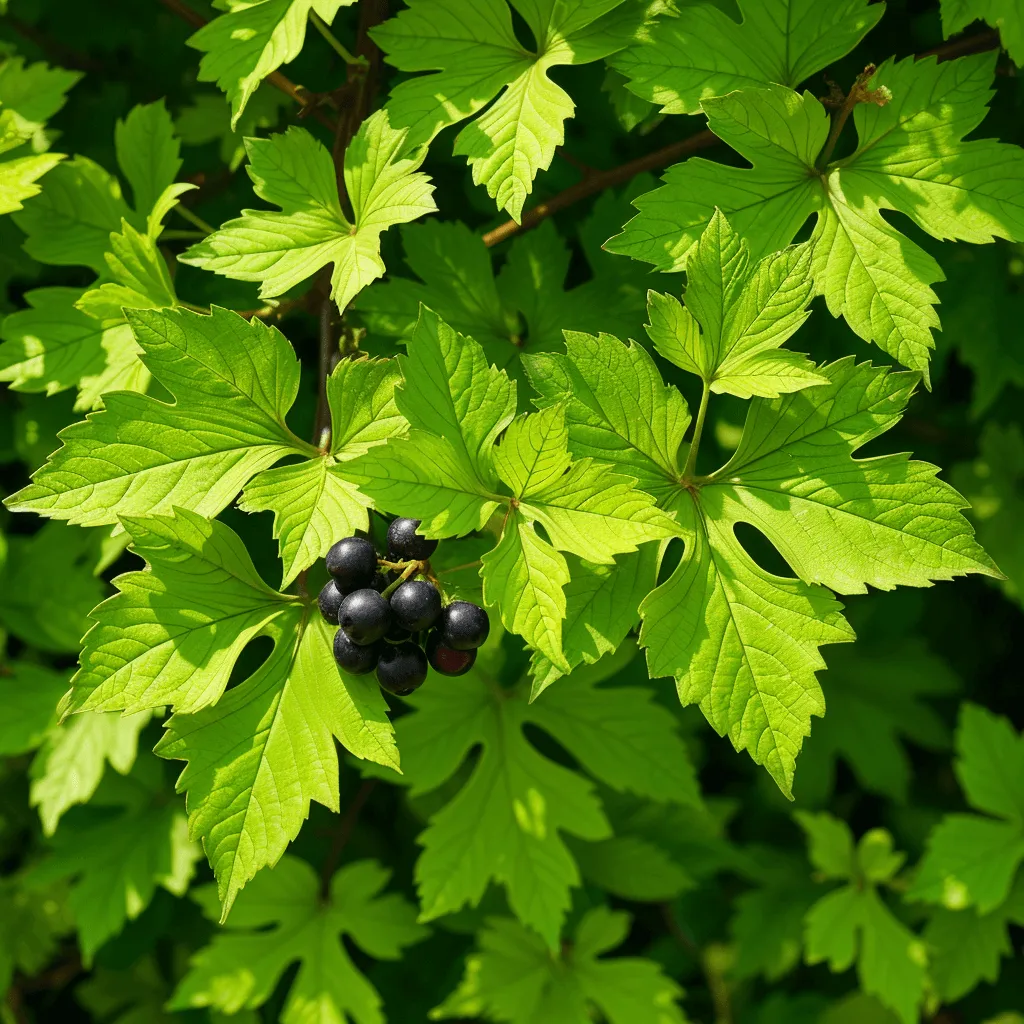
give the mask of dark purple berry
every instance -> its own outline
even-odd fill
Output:
[[[350,640],[359,645],[369,645],[382,638],[391,625],[391,612],[387,601],[375,590],[364,588],[347,595],[341,602],[338,618],[339,624]]]
[[[410,640],[396,645],[385,645],[380,654],[377,664],[376,676],[381,689],[401,697],[415,691],[426,679],[428,668],[427,658],[422,649]]]
[[[369,587],[377,570],[377,554],[372,544],[367,538],[357,537],[348,537],[337,542],[329,550],[326,557],[326,565],[329,573],[333,576],[341,590],[347,594],[363,588]]]
[[[387,535],[388,550],[398,556],[398,560],[426,560],[435,551],[438,545],[438,541],[434,539],[427,539],[421,536],[416,531],[422,521],[416,519],[398,518],[390,524]]]
[[[384,570],[379,569],[375,572],[369,587],[379,593],[386,589],[392,580],[388,577],[391,575]]]
[[[359,675],[367,674],[376,668],[380,651],[380,644],[360,645],[353,643],[342,629],[338,629],[334,637],[333,650],[335,659],[340,668],[352,674]]]
[[[444,608],[440,618],[439,627],[445,645],[455,650],[473,650],[481,646],[486,640],[489,634],[489,620],[487,612],[478,605],[464,601],[454,601]]]
[[[338,587],[336,581],[332,579],[323,587],[318,596],[318,604],[322,617],[329,623],[337,626],[339,608],[344,596]]]
[[[418,632],[431,627],[441,613],[441,597],[436,587],[427,580],[408,580],[399,585],[389,598],[393,620],[400,626],[412,632]]]
[[[391,626],[385,635],[384,639],[392,643],[400,643],[412,639],[412,633],[395,622],[393,616]]]
[[[473,665],[477,656],[477,650],[457,650],[445,645],[442,636],[438,630],[433,630],[428,637],[426,647],[426,653],[429,664],[439,673],[448,676],[459,676],[465,674]]]

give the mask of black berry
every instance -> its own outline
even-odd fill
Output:
[[[489,620],[487,612],[478,605],[464,601],[455,601],[443,608],[439,625],[445,645],[455,650],[472,650],[481,646],[487,639],[489,632]]]
[[[390,597],[392,617],[398,625],[412,632],[417,632],[431,627],[441,613],[441,598],[436,586],[425,580],[408,580],[397,587]]]
[[[333,650],[335,659],[340,668],[352,674],[358,675],[369,674],[377,665],[381,644],[360,645],[353,643],[342,629],[338,629],[334,637]]]
[[[341,602],[338,618],[339,624],[350,640],[359,645],[369,645],[382,638],[391,625],[391,615],[388,603],[377,591],[365,587],[348,595]]]
[[[390,574],[379,568],[375,573],[370,583],[370,588],[380,593],[393,581],[389,578]]]
[[[326,621],[334,625],[338,625],[338,611],[344,596],[338,587],[336,581],[332,579],[323,587],[318,596],[318,604],[321,614]]]
[[[393,616],[391,625],[385,635],[384,639],[392,643],[400,643],[412,639],[412,635],[410,631],[397,624]]]
[[[363,588],[369,587],[377,570],[377,554],[372,544],[367,538],[349,537],[336,542],[329,550],[326,557],[326,565],[329,573],[333,576],[341,590],[347,594]]]
[[[388,550],[398,556],[398,560],[425,560],[435,551],[438,545],[438,541],[420,536],[416,531],[421,521],[407,518],[397,518],[390,524],[387,536]]]
[[[449,676],[459,676],[465,674],[473,665],[477,656],[477,650],[457,650],[445,645],[441,633],[437,630],[433,630],[428,637],[426,647],[426,654],[430,665],[439,673]]]
[[[380,654],[377,666],[376,676],[381,689],[401,697],[417,689],[426,679],[428,668],[427,658],[422,649],[414,643],[408,641],[397,645],[386,645]]]

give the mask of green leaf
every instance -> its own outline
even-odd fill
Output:
[[[130,772],[136,760],[139,735],[153,715],[149,710],[126,716],[87,711],[52,729],[32,762],[31,775],[30,805],[37,808],[44,833],[52,836],[65,812],[74,805],[88,803],[99,786],[108,763],[122,776]]]
[[[818,181],[809,173],[828,135],[828,119],[822,106],[813,96],[777,87],[770,89],[749,89],[703,103],[710,129],[754,166],[744,170],[695,157],[669,168],[662,187],[633,201],[640,212],[605,247],[612,251],[650,262],[662,271],[684,270],[691,251],[718,208],[750,246],[751,257],[756,260],[785,247],[811,215],[826,202]]]
[[[201,92],[193,94],[190,104],[179,109],[175,122],[175,131],[185,146],[199,146],[215,141],[220,143],[220,158],[233,174],[245,159],[244,138],[262,134],[261,130],[277,129],[283,110],[291,107],[292,99],[267,83],[254,92],[237,122],[232,129],[232,111],[217,92]]]
[[[5,665],[0,678],[0,704],[4,709],[4,715],[0,722],[0,756],[18,755],[34,749],[39,745],[56,722],[56,706],[68,686],[65,676],[43,666],[24,661],[16,661]]]
[[[299,572],[326,555],[327,550],[337,539],[369,528],[367,500],[347,478],[344,464],[405,431],[406,424],[395,403],[395,387],[402,377],[394,362],[386,360],[341,360],[326,382],[332,417],[329,451],[305,462],[263,471],[247,484],[238,507],[247,512],[270,510],[274,512],[274,536],[279,539],[284,572],[281,586],[283,590]]]
[[[665,385],[650,354],[634,342],[624,347],[608,334],[595,337],[574,332],[566,332],[566,354],[527,356],[524,361],[531,383],[540,396],[539,405],[543,408],[564,402],[572,453],[613,463],[634,478],[642,488],[660,499],[683,474],[679,451],[691,418],[685,401],[676,389]]]
[[[857,870],[853,834],[847,824],[827,813],[795,812],[794,817],[805,833],[808,841],[808,856],[815,869],[826,879],[850,880],[855,877]]]
[[[785,793],[789,791],[796,756],[813,716],[823,714],[824,702],[814,672],[825,667],[817,647],[854,638],[833,597],[821,584],[845,593],[864,592],[867,583],[887,590],[900,583],[918,585],[968,572],[997,573],[960,513],[964,501],[949,486],[935,480],[936,468],[898,455],[855,461],[856,449],[895,423],[907,400],[915,378],[843,360],[816,370],[828,383],[770,401],[753,399],[740,445],[728,465],[684,488],[678,453],[688,421],[680,395],[663,384],[649,356],[608,336],[597,339],[569,334],[566,356],[538,356],[527,361],[543,408],[564,408],[573,456],[598,455],[636,477],[662,508],[676,512],[687,550],[671,576],[643,600],[641,642],[647,649],[650,674],[674,676],[683,703],[697,702],[716,729],[767,767]],[[781,578],[758,567],[733,535],[736,522],[748,522],[768,536],[800,578]]]
[[[679,518],[688,517],[692,533],[685,555],[671,576],[641,603],[641,644],[648,648],[648,668],[651,676],[672,675],[683,704],[697,703],[719,735],[728,735],[737,750],[747,750],[756,763],[764,765],[785,794],[790,794],[796,757],[813,715],[823,715],[826,706],[815,673],[826,666],[817,648],[824,644],[848,641],[855,637],[841,614],[841,606],[826,589],[769,573],[758,566],[736,540],[730,523],[715,518],[716,510],[705,516],[686,498]]]
[[[498,544],[482,557],[483,594],[485,602],[500,608],[502,625],[521,636],[563,675],[572,669],[562,650],[562,623],[567,610],[564,588],[571,578],[565,556],[537,534],[535,525],[516,512],[506,521]]]
[[[809,272],[812,252],[808,246],[791,247],[751,265],[748,245],[734,232],[721,212],[716,210],[689,260],[685,309],[675,298],[650,291],[648,336],[661,356],[696,374],[716,393],[729,393],[741,398],[760,397],[773,398],[811,386],[828,382],[805,356],[779,349],[810,315],[807,307],[813,293]]]
[[[407,437],[394,438],[368,456],[354,461],[348,469],[351,479],[372,502],[375,508],[422,520],[418,531],[427,536],[460,536],[482,529],[499,505],[499,496],[488,491],[448,438],[413,429]]]
[[[943,34],[946,39],[959,32],[975,20],[982,20],[999,30],[1002,44],[1018,66],[1024,64],[1024,24],[1019,7],[1010,0],[940,0]]]
[[[873,889],[859,891],[852,887],[843,887],[824,897],[813,906],[806,916],[805,954],[808,964],[827,962],[833,972],[846,971],[856,962],[861,990],[877,997],[882,1004],[893,1010],[903,1024],[914,1024],[919,1018],[919,1006],[924,995],[927,959],[923,942],[894,916]]]
[[[475,184],[483,184],[498,206],[518,222],[537,171],[548,168],[557,146],[564,142],[564,122],[576,109],[569,95],[548,76],[551,68],[600,60],[625,45],[643,19],[641,7],[618,0],[576,0],[567,4],[521,0],[513,5],[534,35],[536,52],[521,45],[514,32],[509,7],[503,0],[487,0],[468,10],[456,0],[414,0],[407,9],[370,32],[386,54],[386,61],[403,71],[437,72],[408,79],[393,88],[387,108],[395,126],[408,129],[410,146],[431,141],[442,128],[472,116],[491,103],[484,114],[461,131],[455,142],[455,153],[469,158]]]
[[[209,317],[183,310],[131,311],[128,318],[142,352],[141,358],[152,374],[177,399],[173,406],[136,393],[119,392],[106,395],[103,410],[62,432],[63,446],[33,478],[33,483],[8,499],[9,507],[85,525],[115,524],[119,515],[166,513],[176,506],[214,515],[228,505],[251,477],[288,454],[312,455],[311,449],[284,425],[284,418],[298,391],[299,365],[292,348],[278,331],[253,318],[251,322],[216,306]]]
[[[73,930],[74,925],[68,912],[66,894],[60,886],[34,885],[30,875],[8,872],[0,881],[0,996],[6,997],[16,969],[29,976],[35,975],[45,967],[58,948],[58,938]]]
[[[555,958],[537,936],[513,920],[492,917],[478,936],[479,952],[468,957],[462,984],[429,1016],[432,1020],[475,1017],[518,1024],[587,1024],[598,1013],[611,1024],[683,1024],[685,1019],[677,1003],[683,992],[654,961],[634,957],[600,958],[626,940],[631,920],[627,914],[599,907],[589,910],[580,921],[573,939]]]
[[[924,943],[897,918],[878,895],[875,885],[888,880],[899,869],[904,857],[893,852],[891,836],[882,830],[874,830],[861,837],[854,859],[852,835],[845,823],[826,814],[812,815],[804,813],[796,817],[809,836],[811,861],[828,877],[850,880],[817,901],[805,916],[805,959],[810,965],[826,961],[833,972],[843,972],[856,964],[861,989],[892,1009],[903,1024],[917,1024],[926,981],[927,956]]]
[[[0,160],[0,215],[23,209],[25,201],[39,194],[42,187],[37,181],[55,168],[64,158],[64,153],[41,153],[36,155],[15,157]],[[23,143],[29,141],[30,135],[14,111],[4,110],[0,115],[0,154],[5,154],[13,150],[21,150]]]
[[[849,0],[823,5],[811,0],[739,0],[740,23],[712,4],[683,5],[676,17],[660,19],[645,28],[636,42],[612,58],[610,64],[628,78],[627,87],[638,96],[661,107],[663,114],[700,113],[702,100],[747,88],[772,84],[794,87],[845,56],[879,20],[885,10],[862,0]]]
[[[166,189],[173,185],[181,167],[180,144],[174,133],[174,125],[162,99],[154,103],[134,107],[123,121],[118,121],[115,127],[115,145],[118,163],[132,189],[134,207],[138,214],[147,215],[155,206]]]
[[[639,620],[639,606],[645,595],[655,586],[659,550],[653,545],[644,545],[634,554],[619,555],[612,566],[587,562],[570,555],[567,560],[570,578],[563,589],[566,607],[562,624],[562,653],[571,670],[584,664],[590,665],[616,650]],[[538,650],[531,657],[532,690],[531,699],[535,698],[564,674],[557,664]]]
[[[804,860],[781,854],[775,847],[757,851],[757,867],[759,886],[741,894],[734,901],[735,912],[730,922],[730,933],[737,950],[733,971],[738,978],[744,979],[762,975],[768,982],[775,982],[792,971],[801,962],[803,947],[804,917],[822,890],[810,881]]]
[[[42,125],[62,109],[66,101],[68,91],[83,77],[81,72],[52,67],[41,61],[27,65],[23,57],[9,55],[0,66],[0,105],[17,113],[20,118],[32,125]]]
[[[962,245],[954,247],[944,265],[946,280],[939,293],[942,302],[944,331],[937,344],[947,351],[955,344],[958,359],[971,369],[973,376],[971,412],[976,418],[986,414],[1008,387],[1024,388],[1024,349],[1018,327],[1024,314],[1024,294],[1016,287],[1020,245],[997,242],[992,245],[977,247]],[[995,424],[987,423],[983,430],[998,429]]]
[[[694,880],[664,850],[652,843],[634,836],[617,836],[594,843],[571,839],[568,845],[584,878],[589,882],[620,898],[643,902],[659,902],[673,899],[684,891],[694,887]]]
[[[179,305],[165,259],[155,244],[165,215],[180,194],[193,186],[169,185],[156,200],[144,235],[122,218],[120,232],[111,232],[104,258],[109,279],[82,292],[64,287],[40,288],[25,294],[30,307],[7,316],[0,331],[5,343],[0,350],[0,379],[10,381],[13,390],[53,394],[77,384],[79,393],[74,410],[83,412],[101,406],[103,393],[114,390],[147,391],[151,377],[149,371],[139,358],[140,350],[125,319],[124,308],[167,308]],[[135,108],[134,112],[153,108]]]
[[[353,753],[399,770],[398,754],[382,697],[372,680],[340,674],[332,657],[333,631],[314,611],[291,648],[278,636],[273,655],[242,684],[230,690],[214,706],[191,714],[176,714],[168,723],[167,732],[156,749],[161,756],[189,761],[178,782],[178,789],[187,793],[190,834],[201,838],[216,876],[225,916],[241,887],[263,866],[276,863],[309,815],[311,799],[339,812],[335,736]]]
[[[499,606],[505,627],[521,635],[563,672],[569,672],[569,664],[562,653],[562,620],[567,612],[563,588],[570,578],[562,550],[599,563],[611,564],[615,554],[631,551],[643,542],[669,536],[676,531],[671,519],[654,507],[653,498],[635,488],[633,479],[610,472],[606,466],[585,458],[570,465],[563,406],[552,406],[536,414],[523,416],[511,423],[495,456],[499,478],[513,491],[513,500],[498,547],[483,557],[484,600]],[[535,530],[539,522],[551,542],[544,541]]]
[[[397,390],[396,401],[399,409],[412,427],[446,438],[457,451],[461,462],[469,467],[487,488],[496,487],[497,477],[493,463],[493,447],[498,437],[512,422],[516,409],[516,386],[504,372],[489,365],[481,347],[454,330],[431,310],[421,306],[418,322],[408,347],[408,355],[398,357],[405,383]]]
[[[928,837],[927,849],[907,898],[939,903],[953,911],[975,906],[982,915],[994,910],[1007,900],[1018,867],[1024,859],[1024,739],[1018,734],[1009,721],[981,707],[964,702],[956,735],[956,773],[970,806],[993,817],[963,814],[947,814]]]
[[[498,546],[483,556],[484,598],[497,605],[505,627],[519,633],[564,673],[570,670],[561,648],[561,621],[567,609],[563,588],[570,578],[563,550],[598,563],[612,564],[615,555],[633,551],[643,542],[671,536],[676,530],[672,518],[655,507],[652,497],[634,487],[634,479],[609,472],[607,467],[587,459],[572,463],[562,407],[556,407],[510,421],[515,409],[515,386],[503,372],[488,366],[481,346],[451,329],[426,309],[403,361],[406,381],[396,394],[397,405],[413,426],[408,437],[395,439],[351,464],[352,479],[380,509],[420,519],[423,535],[434,537],[458,536],[482,528],[492,515],[503,510]],[[500,447],[493,444],[500,431],[506,431]],[[501,483],[513,493],[500,494]]]
[[[1024,550],[1017,525],[1024,514],[1024,493],[1020,484],[1024,478],[1024,438],[1018,425],[1010,423],[1003,426],[990,419],[985,424],[980,435],[978,455],[973,461],[956,465],[952,474],[954,481],[971,505],[970,515],[976,526],[979,540],[997,562],[1007,578],[1002,583],[1003,591],[1019,604],[1024,600]]]
[[[176,712],[157,751],[163,756],[189,761],[178,783],[188,794],[190,834],[203,838],[226,908],[259,867],[276,862],[307,816],[311,799],[338,810],[336,737],[352,754],[398,769],[398,757],[383,698],[373,680],[340,674],[331,656],[332,633],[311,605],[269,589],[257,574],[239,538],[223,525],[178,509],[174,517],[124,518],[135,551],[149,562],[149,569],[116,578],[119,594],[97,608],[65,710],[128,710],[171,704]],[[274,642],[273,653],[255,672],[224,693],[240,653],[255,637],[265,635]]]
[[[433,219],[401,228],[406,263],[419,280],[389,274],[389,281],[371,286],[360,295],[354,306],[371,333],[408,340],[416,328],[421,302],[458,332],[479,341],[488,360],[518,378],[518,355],[555,350],[563,343],[562,330],[597,331],[604,329],[622,336],[636,335],[643,318],[648,283],[646,271],[602,252],[599,247],[608,233],[607,225],[620,223],[629,204],[606,191],[580,230],[592,278],[567,290],[564,286],[572,255],[550,219],[511,240],[504,263],[497,274],[481,236],[460,223]]]
[[[105,367],[104,340],[106,332],[103,325],[77,308],[82,292],[78,289],[63,287],[44,287],[26,292],[24,297],[29,306],[5,317],[0,332],[4,343],[0,348],[0,380],[7,382],[12,390],[28,393],[44,393],[49,396],[75,386],[102,373]]]
[[[906,740],[928,750],[945,751],[951,746],[951,733],[934,707],[924,698],[955,693],[961,685],[947,662],[929,651],[920,640],[910,639],[893,644],[843,647],[830,654],[825,690],[828,713],[816,726],[802,753],[805,770],[800,775],[794,792],[802,803],[821,803],[832,793],[838,758],[845,760],[862,788],[904,804],[908,801],[912,772],[911,759],[903,744]]]
[[[332,877],[326,898],[321,897],[320,882],[310,865],[292,856],[285,856],[277,866],[259,876],[237,902],[233,913],[212,943],[194,956],[189,971],[178,985],[169,1006],[174,1010],[209,1007],[229,1015],[261,1006],[271,997],[289,966],[298,961],[299,969],[290,985],[280,1019],[286,1024],[318,1020],[357,1024],[383,1022],[381,996],[349,956],[343,936],[370,957],[380,960],[399,960],[403,949],[425,938],[427,930],[415,923],[413,910],[399,894],[381,894],[391,874],[374,861],[364,860],[345,865]],[[203,889],[198,894],[210,916],[216,919],[215,903]]]
[[[86,964],[90,964],[97,950],[145,910],[159,886],[178,896],[184,895],[193,876],[195,861],[202,855],[198,847],[189,841],[184,814],[161,799],[159,773],[137,771],[109,792],[108,803],[120,808],[115,816],[98,818],[89,823],[65,823],[52,838],[53,853],[35,869],[34,876],[44,882],[63,878],[74,879],[68,903],[76,919],[80,947]]]
[[[6,563],[0,571],[0,625],[26,643],[39,650],[61,653],[75,653],[88,626],[88,613],[105,596],[105,585],[92,572],[96,554],[96,536],[69,529],[58,523],[52,523],[30,536],[16,536],[9,539]],[[54,580],[61,580],[61,586],[54,587]]]
[[[84,265],[102,274],[105,268],[104,254],[107,250],[110,233],[118,231],[122,220],[131,216],[131,211],[123,198],[118,180],[89,158],[80,155],[58,165],[49,175],[44,192],[24,210],[13,217],[17,226],[28,235],[23,247],[29,255],[40,262],[61,265]]]
[[[281,65],[293,61],[303,49],[307,20],[313,12],[330,24],[341,7],[350,5],[354,0],[258,0],[252,3],[234,6],[205,25],[188,40],[189,45],[204,53],[199,68],[199,81],[213,81],[226,95],[232,108],[231,129],[236,128],[247,103],[261,82]]]
[[[544,730],[566,748],[586,772],[616,790],[628,790],[658,801],[697,802],[693,775],[670,714],[652,703],[645,689],[596,687],[581,675],[571,676],[531,705],[527,678],[507,690],[480,667],[442,687],[426,687],[408,699],[417,711],[396,722],[405,775],[414,795],[436,789],[458,773],[468,752],[479,745],[482,750],[461,790],[433,816],[420,841],[425,849],[415,868],[424,921],[478,904],[492,880],[504,885],[511,908],[524,924],[538,931],[553,948],[569,903],[569,889],[580,884],[579,872],[562,834],[596,842],[612,834],[590,781],[542,755],[527,739],[522,729],[528,724]]]
[[[947,1003],[955,1003],[983,981],[995,983],[999,975],[1001,958],[1012,955],[1013,949],[1008,932],[1010,923],[1020,925],[1024,919],[1024,886],[1019,879],[1006,904],[987,914],[981,914],[972,909],[958,911],[941,908],[934,912],[925,929],[923,936],[930,949],[930,974],[939,996]]]
[[[731,521],[746,522],[764,532],[804,581],[823,584],[843,594],[865,593],[867,584],[888,591],[898,585],[921,586],[972,572],[999,577],[998,570],[974,539],[972,530],[961,511],[967,503],[952,487],[936,478],[937,467],[898,454],[857,460],[856,450],[897,423],[917,381],[915,375],[857,363],[848,357],[818,369],[830,383],[770,402],[752,402],[739,446],[728,463],[713,474],[702,490],[703,503]]]
[[[332,262],[331,296],[343,311],[362,288],[383,275],[385,267],[380,255],[380,235],[393,225],[410,221],[436,210],[428,177],[417,170],[426,152],[408,157],[407,132],[390,128],[387,112],[379,111],[364,122],[344,153],[344,179],[353,215],[351,221],[342,210],[334,166],[330,154],[309,132],[295,127],[266,139],[246,139],[250,173],[258,197],[279,207],[281,211],[247,210],[179,257],[181,261],[237,280],[260,282],[260,297],[279,296]]]
[[[780,86],[703,100],[710,128],[754,166],[744,170],[694,159],[669,169],[662,188],[636,201],[640,212],[607,247],[667,270],[684,269],[695,241],[718,206],[750,243],[755,258],[786,246],[808,218],[815,214],[812,269],[816,287],[835,316],[843,315],[853,331],[927,377],[933,327],[938,326],[931,286],[943,276],[935,260],[885,221],[880,211],[890,209],[905,214],[932,236],[986,243],[996,237],[1024,239],[1024,156],[1018,148],[989,140],[962,141],[986,116],[994,56],[981,54],[939,64],[933,58],[885,62],[867,84],[883,102],[862,102],[853,110],[859,145],[854,153],[819,170],[815,165],[829,129],[823,106],[807,92],[801,96]]]

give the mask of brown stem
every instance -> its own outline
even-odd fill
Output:
[[[337,348],[335,326],[336,310],[328,282],[326,293],[320,303],[319,316],[319,353],[317,406],[314,424],[312,443],[325,451],[330,447],[331,414],[327,394],[327,381],[332,368],[331,364]]]
[[[917,60],[930,56],[936,56],[940,62],[962,56],[999,48],[1001,44],[1000,37],[998,30],[993,29],[973,35],[964,36],[951,40],[939,46],[915,55]]]
[[[89,73],[110,75],[110,68],[106,63],[79,52],[48,36],[37,27],[11,14],[7,14],[3,19],[4,23],[9,26],[19,35],[36,46],[51,62],[65,68]]]
[[[700,953],[699,947],[693,937],[682,926],[676,917],[670,902],[663,902],[659,905],[663,920],[669,932],[673,938],[682,948],[695,957],[699,957]]]
[[[336,872],[342,853],[350,838],[362,809],[365,805],[377,784],[377,780],[370,779],[363,782],[334,831],[333,840],[321,867],[321,896],[326,900],[329,894],[331,880]]]
[[[709,130],[703,130],[688,138],[672,143],[656,151],[609,170],[596,172],[525,213],[520,224],[510,220],[483,235],[484,245],[491,247],[517,234],[532,229],[548,217],[583,199],[609,188],[625,183],[640,173],[657,169],[703,149],[717,144],[720,140]]]
[[[302,87],[297,85],[277,70],[267,75],[265,80],[270,84],[292,98],[302,109],[303,114],[309,114],[333,132],[337,126],[318,106],[315,97]],[[208,23],[207,19],[180,0],[159,0],[166,8],[198,30]]]

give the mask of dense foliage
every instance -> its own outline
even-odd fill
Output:
[[[157,1024],[161,1021],[374,1024],[442,1019],[520,1024],[1023,1024],[1024,714],[1017,687],[1024,594],[1024,90],[1024,7],[1009,0],[174,0],[6,0],[0,20],[0,473],[0,1021]]]

